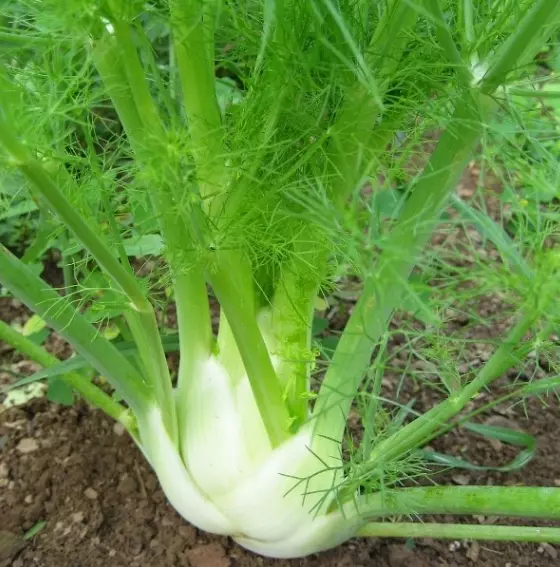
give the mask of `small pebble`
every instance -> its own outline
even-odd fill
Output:
[[[117,488],[117,492],[121,494],[129,494],[134,493],[137,489],[137,484],[135,479],[130,476],[126,476],[120,480]]]
[[[16,447],[16,450],[23,454],[27,454],[37,450],[39,446],[36,440],[32,438],[25,438],[20,441]]]
[[[33,496],[30,494],[25,497],[24,502],[27,504],[31,504],[33,501]]]
[[[116,422],[113,427],[113,431],[117,436],[121,436],[125,433],[125,429],[123,425],[121,423],[117,422]]]
[[[90,487],[88,487],[84,492],[85,497],[91,500],[93,500],[97,499],[98,495],[97,491]]]
[[[477,562],[480,554],[480,546],[475,540],[469,547],[466,554],[467,558],[474,562]]]
[[[449,551],[454,552],[455,552],[460,549],[461,545],[461,542],[457,541],[453,541],[453,542],[449,544]]]
[[[72,514],[72,518],[73,522],[77,523],[81,523],[84,519],[84,513],[81,511],[77,512]]]
[[[470,482],[470,477],[467,475],[457,474],[452,476],[452,480],[457,484],[460,485],[468,485]]]
[[[537,551],[540,553],[546,553],[553,559],[557,559],[558,557],[558,551],[551,545],[547,543],[541,543]]]

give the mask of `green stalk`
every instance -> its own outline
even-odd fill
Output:
[[[67,299],[61,296],[4,247],[0,245],[0,282],[15,296],[35,312],[72,345],[94,368],[108,379],[111,384],[128,403],[136,415],[144,414],[153,402],[151,393],[143,378],[130,362],[108,341],[99,334],[96,328],[74,309]]]
[[[127,315],[127,321],[140,353],[146,371],[155,389],[159,405],[162,409],[168,432],[174,440],[178,439],[176,411],[169,369],[159,334],[158,325],[154,311],[150,304],[149,312]],[[143,143],[146,152],[151,148],[157,153],[165,139],[165,131],[151,95],[143,68],[133,41],[130,25],[126,22],[114,20],[113,25],[116,40],[112,47],[121,50],[117,60],[123,61],[120,69],[124,69],[138,115],[142,123]],[[165,223],[164,238],[174,225]],[[152,200],[156,205],[160,201],[154,193]],[[161,216],[161,206],[155,210]]]
[[[55,212],[62,221],[92,255],[117,286],[129,299],[138,311],[151,308],[136,280],[119,262],[98,235],[78,213],[54,183],[44,168],[36,159],[32,158],[15,136],[13,125],[0,120],[0,141],[4,146],[10,158],[30,182],[48,205],[51,211]]]
[[[176,57],[182,85],[184,105],[187,114],[200,192],[203,199],[210,199],[224,190],[226,177],[223,163],[215,160],[223,154],[221,117],[216,96],[213,66],[209,58],[207,30],[202,20],[204,6],[200,0],[189,3],[171,0],[171,21]],[[282,393],[256,320],[252,280],[243,275],[250,272],[250,267],[244,257],[235,251],[219,251],[213,260],[214,267],[208,270],[207,278],[212,285],[226,316],[236,342],[265,426],[273,445],[278,445],[286,438],[289,425],[289,415],[282,401]],[[214,215],[219,214],[222,203],[222,199],[212,199],[212,204],[206,208]]]
[[[153,102],[128,24],[116,22],[115,27],[118,42],[108,35],[98,46],[95,61],[130,139],[140,163],[151,163],[164,144],[165,134],[161,120]],[[185,389],[193,378],[197,360],[209,355],[212,336],[208,301],[204,279],[196,267],[185,269],[184,254],[179,254],[178,259],[170,258],[170,264],[173,272],[178,324],[182,353],[179,372],[177,405],[186,402]],[[160,229],[168,246],[178,250],[184,249],[192,239],[184,226],[185,219],[168,203],[174,199],[167,185],[164,172],[162,187],[151,192],[150,197],[159,220]],[[166,396],[171,397],[171,383],[163,350],[157,358],[160,375],[165,376]],[[142,342],[150,354],[149,343],[150,337],[143,337]],[[161,191],[167,191],[168,199],[162,199]],[[175,188],[176,184],[172,179],[171,183]],[[178,411],[179,416],[185,412]],[[182,197],[178,194],[176,200]]]
[[[428,444],[433,440],[445,434],[454,428],[457,428],[470,421],[477,416],[500,404],[526,394],[526,388],[532,384],[529,383],[484,405],[457,418],[444,424],[439,428],[434,430],[422,441],[422,445]],[[508,361],[507,357],[503,359],[504,366],[496,365],[494,367],[495,376],[489,375],[489,383],[503,375],[512,365],[526,357],[533,348],[532,344],[547,338],[554,329],[554,325],[550,323],[535,335],[533,341],[525,343],[520,347],[513,350]]]
[[[449,27],[446,21],[440,4],[440,0],[425,0],[427,9],[431,17],[435,27],[436,36],[448,60],[454,67],[459,77],[464,84],[468,86],[472,80],[472,76],[461,55],[456,45]]]
[[[290,426],[290,417],[283,400],[283,393],[270,359],[268,351],[257,323],[251,273],[244,275],[229,254],[217,262],[220,268],[208,274],[208,278],[225,313],[250,382],[263,423],[273,446],[278,446],[287,438]]]
[[[0,43],[5,43],[17,46],[18,47],[27,47],[31,48],[48,46],[52,44],[52,40],[49,38],[34,36],[28,33],[17,33],[0,31]]]
[[[113,22],[116,44],[121,51],[122,55],[123,68],[125,72],[138,114],[144,126],[145,132],[150,136],[163,141],[165,135],[162,122],[151,95],[144,71],[141,64],[133,39],[130,25],[126,22],[115,20]]]
[[[308,389],[308,378],[310,362],[310,336],[314,302],[324,276],[329,252],[322,241],[313,242],[308,233],[304,237],[294,242],[294,258],[284,269],[283,277],[277,285],[273,302],[273,325],[285,359],[293,358],[296,349],[296,360],[288,366],[284,384],[288,381],[292,384],[287,392],[290,410],[297,420],[306,419],[308,410],[305,395]],[[349,196],[371,169],[394,135],[398,121],[386,118],[375,131],[374,126],[380,110],[379,105],[358,81],[348,90],[338,119],[332,129],[331,163],[334,170],[334,178],[330,191],[336,204],[340,207],[345,207]],[[377,55],[375,60],[368,63],[383,77],[381,96],[385,92],[389,79],[395,72],[407,44],[407,31],[415,25],[418,13],[407,4],[395,0],[388,5],[372,39],[370,47]]]
[[[464,388],[405,426],[382,442],[373,449],[368,462],[363,465],[357,474],[363,474],[374,468],[380,463],[396,459],[417,447],[435,430],[446,425],[449,420],[460,412],[479,392],[501,376],[508,367],[517,362],[517,357],[513,356],[514,351],[525,335],[541,314],[541,310],[534,309],[525,314],[511,331],[501,345],[475,378]]]
[[[205,37],[208,53],[207,57],[210,67],[210,72],[214,77],[215,73],[214,57],[215,43],[214,37],[217,22],[221,9],[221,0],[202,0],[203,4],[202,11],[203,9],[203,17]]]
[[[349,514],[362,516],[364,520],[388,516],[437,514],[502,516],[547,519],[560,520],[560,488],[552,487],[524,487],[506,486],[500,487],[478,486],[432,486],[430,487],[418,487],[384,491],[356,498],[354,503],[348,503]]]
[[[378,260],[375,273],[367,279],[361,296],[346,326],[321,387],[313,412],[316,422],[316,433],[330,439],[341,440],[351,403],[369,365],[371,354],[385,330],[394,310],[398,307],[407,285],[408,278],[467,162],[481,131],[481,111],[478,103],[472,97],[470,93],[466,93],[457,103],[455,113],[432,155],[430,160],[404,207],[398,224],[390,234],[387,243]]]
[[[462,10],[462,18],[464,29],[464,36],[469,49],[470,48],[475,41],[475,32],[473,14],[473,7],[472,0],[462,0],[460,7]]]
[[[512,35],[499,48],[489,65],[489,69],[480,84],[481,92],[492,93],[500,84],[504,83],[508,72],[523,59],[531,58],[542,46],[543,42],[552,32],[560,15],[560,0],[535,0],[528,12],[517,25]]]
[[[292,416],[295,420],[293,424],[296,428],[308,418],[308,400],[305,395],[309,389],[309,379],[313,357],[311,350],[311,332],[315,300],[323,274],[326,256],[311,239],[308,234],[308,240],[301,242],[293,260],[285,267],[281,280],[277,285],[272,302],[272,321],[273,331],[276,341],[276,352],[283,362],[278,372],[278,377],[285,391],[286,402]],[[314,273],[310,266],[317,266],[319,273]]]
[[[201,195],[205,199],[210,199],[224,190],[226,177],[224,164],[220,157],[224,152],[222,145],[222,128],[221,117],[215,89],[215,82],[212,59],[208,44],[208,30],[203,20],[204,4],[203,0],[170,0],[171,25],[176,57],[182,88],[184,107],[187,115],[190,135],[193,147],[193,155],[197,170],[197,176]],[[211,206],[214,213],[219,213],[219,206]]]
[[[130,411],[100,389],[88,379],[76,373],[67,373],[56,378],[71,386],[77,393],[91,404],[125,426],[128,431],[134,434],[134,419]],[[60,361],[44,349],[4,322],[0,320],[0,340],[12,346],[15,350],[46,368],[57,365]]]
[[[198,268],[194,267],[187,273],[175,275],[175,298],[180,344],[180,361],[177,384],[177,399],[179,425],[180,431],[184,431],[184,422],[188,409],[185,405],[187,401],[187,390],[193,380],[201,379],[196,375],[198,363],[210,355],[213,339],[211,323],[211,318],[205,280]]]
[[[347,95],[340,112],[340,117],[334,125],[331,133],[333,145],[331,159],[335,177],[331,188],[331,192],[336,203],[341,207],[345,205],[348,197],[360,181],[367,173],[364,158],[368,159],[369,142],[374,135],[376,121],[381,109],[378,103],[368,94],[360,83],[356,82],[347,91]],[[382,97],[397,69],[408,40],[407,33],[415,24],[417,19],[417,11],[407,3],[393,0],[387,7],[370,44],[370,50],[378,55],[368,63],[375,69],[381,81],[380,93]]]
[[[175,407],[171,387],[171,382],[165,356],[159,337],[159,332],[153,308],[134,276],[119,261],[105,243],[73,207],[69,201],[54,183],[42,165],[30,156],[27,151],[17,140],[7,123],[0,121],[0,142],[5,146],[11,158],[51,209],[92,255],[103,270],[130,301],[130,308],[126,313],[127,320],[138,346],[141,357],[146,370],[146,378],[154,390],[158,404],[162,409],[167,428],[172,439],[177,439],[175,412]]]
[[[158,218],[160,229],[167,244],[180,250],[190,242],[189,234],[184,228],[186,221],[175,209],[172,192],[167,185],[176,185],[175,179],[168,183],[166,169],[168,165],[164,151],[166,134],[156,108],[151,97],[138,55],[132,41],[129,28],[121,23],[118,28],[120,35],[121,43],[117,43],[114,36],[107,34],[95,43],[93,51],[93,59],[126,132],[138,160],[145,168],[162,163],[161,176],[158,180],[158,188],[151,190],[149,196]],[[173,262],[172,258],[170,262],[175,270],[183,269],[183,262]]]
[[[544,89],[538,90],[532,89],[510,88],[507,91],[508,95],[517,96],[542,99],[556,99],[560,98],[560,91],[552,91]]]
[[[64,294],[68,295],[75,284],[75,280],[74,271],[73,267],[71,263],[71,255],[65,254],[63,249],[61,251],[61,259],[63,276]],[[66,229],[60,237],[59,237],[62,241],[62,248],[68,247],[69,241]]]
[[[144,124],[136,106],[134,97],[128,84],[125,79],[127,75],[123,65],[122,57],[114,36],[105,33],[103,36],[92,43],[92,59],[96,68],[100,74],[109,96],[125,129],[127,135],[135,152],[140,154],[146,147],[144,141]]]
[[[368,523],[358,531],[357,537],[387,537],[410,538],[426,538],[460,540],[510,541],[523,542],[535,542],[560,543],[560,529],[547,527],[511,526],[457,524],[423,523],[384,522],[380,523]]]

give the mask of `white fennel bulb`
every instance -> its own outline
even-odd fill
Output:
[[[153,467],[170,502],[185,519],[205,531],[232,536],[240,545],[261,554],[276,557],[299,557],[337,545],[350,537],[355,527],[337,511],[328,512],[339,473],[340,457],[333,448],[332,455],[317,453],[310,423],[279,446],[272,448],[257,408],[253,394],[246,376],[233,387],[226,371],[216,358],[211,357],[199,363],[199,371],[189,390],[188,409],[178,451],[167,434],[160,411],[155,407],[140,423],[142,448]]]

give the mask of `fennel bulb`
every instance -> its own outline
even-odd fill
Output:
[[[199,375],[192,381],[184,430],[181,434],[180,447],[176,447],[166,431],[160,410],[156,406],[139,422],[142,449],[156,472],[165,494],[178,513],[194,525],[206,531],[230,536],[242,546],[263,555],[278,557],[299,557],[337,545],[350,537],[356,527],[344,519],[339,511],[328,513],[339,474],[340,457],[316,452],[320,449],[314,441],[312,426],[308,424],[274,450],[265,431],[247,376],[233,387],[223,365],[213,356],[199,363]]]

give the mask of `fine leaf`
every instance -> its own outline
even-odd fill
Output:
[[[12,206],[5,211],[0,214],[0,221],[6,220],[10,218],[24,215],[34,211],[37,209],[37,205],[32,200],[28,200],[13,206]]]
[[[51,379],[68,373],[90,368],[90,364],[80,355],[77,355],[51,367],[43,369],[27,377],[21,379],[4,387],[1,391],[5,393],[16,388],[44,379]],[[133,342],[124,341],[119,343],[113,343],[117,350],[126,357],[135,357],[138,353],[137,345]],[[162,344],[165,352],[173,352],[179,350],[179,339],[177,335],[162,336]]]
[[[23,539],[26,540],[30,539],[36,535],[45,527],[47,522],[43,520],[42,520],[40,521],[39,521],[33,526],[23,535]]]
[[[39,332],[46,327],[46,322],[36,314],[33,314],[25,323],[22,329],[22,334],[27,337],[34,334]]]
[[[560,376],[553,376],[547,378],[533,381],[525,385],[522,390],[524,394],[531,395],[547,395],[560,390]]]
[[[488,216],[478,211],[458,197],[453,196],[451,202],[453,206],[466,220],[470,222],[483,237],[491,241],[498,249],[504,258],[514,268],[523,276],[528,278],[532,278],[533,274],[530,266],[521,255],[513,242],[504,230],[499,226]]]
[[[55,403],[66,406],[72,406],[74,400],[72,387],[69,384],[58,379],[54,379],[49,381],[46,394],[48,400]]]
[[[516,446],[524,447],[524,449],[513,458],[510,462],[505,465],[496,467],[476,465],[470,462],[454,456],[432,451],[425,450],[421,453],[428,461],[442,465],[457,468],[474,471],[485,471],[508,472],[521,469],[531,461],[536,452],[536,439],[531,435],[511,429],[500,427],[471,423],[467,423],[463,427],[477,434],[487,438],[497,440]]]

